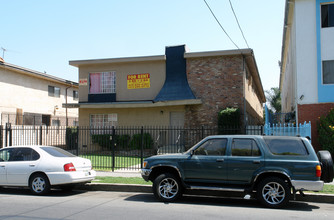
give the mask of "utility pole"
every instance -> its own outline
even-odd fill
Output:
[[[3,50],[2,58],[4,59],[5,52],[8,50],[2,47],[1,48],[2,52]]]

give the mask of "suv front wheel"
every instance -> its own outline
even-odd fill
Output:
[[[260,202],[265,206],[271,208],[281,208],[285,206],[289,201],[291,194],[291,189],[288,184],[283,179],[276,177],[270,177],[262,180],[259,184],[257,190],[257,197]]]
[[[179,179],[172,174],[168,173],[167,173],[159,175],[154,181],[153,184],[153,191],[156,198],[161,201],[166,202],[171,202],[175,200],[181,196],[182,192],[182,187],[180,183]]]

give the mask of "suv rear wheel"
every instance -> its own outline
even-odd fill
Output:
[[[288,184],[283,179],[276,177],[270,177],[262,180],[259,184],[257,190],[257,197],[260,202],[265,206],[271,208],[280,208],[285,206],[289,201],[291,194],[291,189]]]
[[[180,183],[179,179],[172,174],[168,173],[166,173],[158,176],[153,182],[153,191],[156,198],[161,201],[166,202],[170,202],[174,201],[181,196],[182,192],[182,187]]]

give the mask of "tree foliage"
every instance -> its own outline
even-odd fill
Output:
[[[334,154],[334,109],[332,108],[329,112],[327,116],[323,116],[319,117],[319,120],[317,125],[318,129],[318,138],[320,145],[323,148],[321,149],[328,150],[331,154],[333,158]]]
[[[274,113],[282,112],[281,111],[281,93],[279,88],[278,87],[274,87],[269,90],[265,91],[266,95],[266,98],[269,103],[269,109]]]
[[[240,131],[240,110],[237,108],[228,108],[221,110],[218,114],[218,130],[219,134],[238,134]]]

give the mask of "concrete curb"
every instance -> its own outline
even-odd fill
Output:
[[[132,184],[118,184],[98,183],[89,183],[84,185],[78,186],[78,190],[79,189],[90,191],[108,191],[127,192],[135,192],[148,193],[152,193],[152,186],[148,185]]]
[[[296,200],[299,201],[311,202],[318,203],[329,203],[334,204],[334,195],[332,194],[325,194],[309,193],[305,193],[305,197],[304,197],[299,194],[296,196]]]
[[[126,184],[117,184],[95,183],[89,183],[89,184],[78,186],[77,190],[78,189],[90,191],[104,191],[127,192],[148,193],[152,193],[152,185]],[[305,197],[299,194],[296,195],[296,201],[312,202],[317,203],[329,203],[334,204],[334,195],[330,194],[305,193]],[[184,194],[195,195],[206,195],[211,196],[234,197],[243,197],[244,193],[221,192],[214,191],[192,190],[193,191],[186,190]]]

